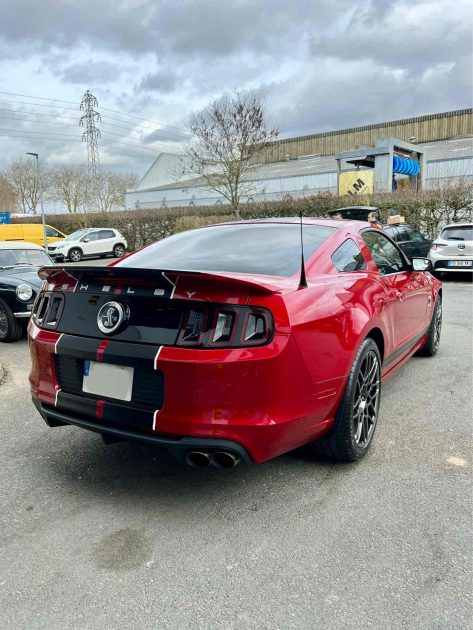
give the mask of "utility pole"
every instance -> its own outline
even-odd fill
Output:
[[[98,106],[98,102],[95,96],[88,89],[84,94],[80,107],[80,110],[84,112],[80,119],[80,126],[86,128],[82,136],[82,141],[87,142],[88,164],[88,175],[91,179],[96,177],[99,164],[99,153],[97,140],[101,137],[100,130],[96,127],[96,123],[101,121],[100,113],[95,110]]]
[[[42,184],[39,159],[39,153],[28,152],[25,154],[35,157],[36,161],[36,184],[38,191],[39,198],[40,204],[40,209],[42,221],[44,246],[47,253],[48,251],[48,244],[46,231],[45,216],[43,203]]]

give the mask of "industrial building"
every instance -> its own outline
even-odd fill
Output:
[[[250,189],[243,201],[263,201],[280,200],[288,197],[297,198],[323,193],[338,193],[340,173],[352,171],[354,162],[344,161],[346,155],[360,155],[381,144],[383,139],[392,143],[394,138],[417,150],[422,157],[422,183],[426,189],[461,180],[473,183],[473,110],[472,108],[341,130],[279,140],[258,156],[258,163],[253,164],[246,180],[251,183]],[[126,198],[127,208],[158,208],[197,205],[209,205],[227,203],[222,195],[205,187],[198,178],[182,174],[190,171],[183,155],[160,153],[135,188],[127,191]],[[360,159],[357,168],[367,170],[363,163]]]

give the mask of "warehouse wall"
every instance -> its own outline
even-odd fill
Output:
[[[333,155],[338,152],[353,149],[363,145],[373,145],[377,139],[390,136],[407,141],[414,135],[417,143],[430,142],[473,134],[473,108],[422,116],[383,123],[351,128],[339,131],[322,133],[276,141],[263,153],[257,159],[257,163],[269,163],[283,161],[288,155],[291,159],[310,154]]]
[[[337,193],[337,174],[335,170],[333,172],[273,178],[254,181],[253,191],[245,201],[274,201],[283,199],[289,196],[294,199],[322,193]],[[183,189],[179,187],[152,191],[130,192],[126,194],[126,202],[127,208],[134,208],[173,207],[194,205],[198,206],[227,203],[223,196],[214,191],[197,186]],[[426,189],[434,188],[438,186],[451,185],[461,180],[473,184],[473,157],[462,159],[438,160],[427,163],[426,180]]]

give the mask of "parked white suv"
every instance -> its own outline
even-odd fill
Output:
[[[445,226],[438,237],[433,241],[428,256],[432,262],[434,272],[442,273],[445,272],[467,272],[471,273],[473,270],[473,223],[456,223]]]
[[[109,255],[119,258],[124,255],[127,247],[127,243],[124,237],[116,229],[102,228],[83,228],[71,234],[62,240],[56,241],[48,245],[48,252],[51,258],[57,261],[66,260],[73,262],[78,262],[85,257],[105,257]]]

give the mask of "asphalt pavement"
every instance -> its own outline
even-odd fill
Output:
[[[0,346],[0,359],[7,371],[0,389],[0,494],[1,506],[0,569],[0,628],[5,630],[204,629],[404,629],[427,630],[471,628],[472,556],[471,430],[473,285],[461,281],[444,283],[444,324],[439,354],[434,358],[413,358],[383,386],[381,413],[372,449],[366,458],[353,466],[314,462],[302,449],[257,466],[229,471],[180,469],[161,459],[152,447],[125,443],[105,446],[97,435],[73,427],[47,428],[30,402],[27,379],[29,356],[26,340]]]

